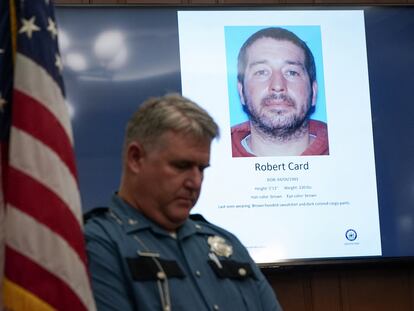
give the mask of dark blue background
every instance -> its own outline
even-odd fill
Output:
[[[383,7],[365,9],[366,32],[371,98],[375,153],[383,255],[388,256],[414,256],[414,105],[414,7]]]

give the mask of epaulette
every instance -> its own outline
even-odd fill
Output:
[[[190,214],[189,218],[194,221],[200,221],[206,223],[210,223],[200,214]]]
[[[87,212],[83,214],[83,220],[84,224],[90,219],[96,216],[101,215],[109,211],[109,207],[96,207],[94,208],[93,208]]]

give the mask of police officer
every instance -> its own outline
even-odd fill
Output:
[[[142,104],[130,120],[127,126],[123,151],[123,170],[119,191],[114,194],[108,207],[95,209],[86,214],[85,235],[93,290],[98,310],[161,310],[165,311],[174,310],[239,310],[282,310],[273,291],[262,274],[238,239],[225,230],[205,221],[201,216],[190,216],[190,212],[199,197],[204,171],[209,165],[211,141],[218,136],[218,126],[207,112],[191,101],[177,94],[168,94],[162,97],[150,99]]]

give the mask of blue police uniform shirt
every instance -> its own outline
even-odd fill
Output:
[[[91,274],[92,286],[98,310],[146,310],[176,310],[185,311],[222,310],[253,311],[282,310],[272,289],[259,269],[252,260],[245,248],[235,236],[227,231],[205,221],[189,219],[173,234],[165,230],[114,194],[109,207],[92,210],[86,218],[85,233],[89,269]]]

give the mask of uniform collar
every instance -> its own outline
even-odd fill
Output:
[[[194,221],[190,219],[187,219],[187,220],[184,224],[178,231],[178,238],[181,240],[185,239],[185,238],[194,234],[210,235],[214,235],[216,233],[208,226],[204,225],[204,223],[198,221]]]
[[[110,208],[114,218],[122,225],[127,234],[137,233],[137,231],[150,230],[157,234],[172,237],[171,233],[164,229],[141,213],[139,210],[133,207],[121,198],[115,193],[112,197]],[[198,222],[189,219],[176,231],[176,239],[182,240],[194,234],[200,234],[211,235],[215,233],[208,227],[197,221]]]

